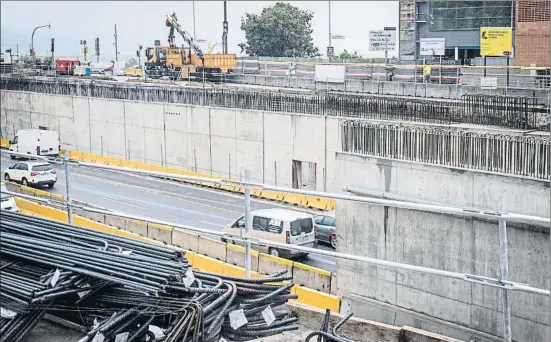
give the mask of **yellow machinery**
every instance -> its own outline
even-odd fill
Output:
[[[188,79],[192,78],[199,79],[205,78],[212,81],[216,81],[228,74],[235,68],[237,63],[235,54],[204,54],[201,49],[195,42],[190,34],[181,27],[177,20],[176,14],[167,15],[166,24],[171,29],[168,38],[169,46],[160,46],[160,42],[156,42],[155,46],[147,48],[145,52],[147,60],[145,64],[147,77],[157,78],[167,76],[173,79]],[[178,47],[174,44],[174,31],[178,32],[189,46],[188,48]]]

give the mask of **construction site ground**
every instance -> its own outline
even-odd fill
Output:
[[[84,337],[84,334],[80,332],[66,328],[60,325],[47,321],[43,320],[32,330],[22,342],[75,342]],[[287,332],[274,336],[252,340],[255,342],[300,342],[305,341],[305,339],[312,331],[301,327],[298,331]]]

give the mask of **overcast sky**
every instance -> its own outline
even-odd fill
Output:
[[[43,1],[39,2],[23,1],[1,1],[1,39],[2,51],[9,47],[15,49],[18,43],[20,52],[28,53],[33,28],[40,25],[52,23],[51,31],[46,28],[36,30],[34,42],[37,55],[49,54],[50,38],[54,37],[56,41],[56,56],[77,56],[80,50],[79,41],[83,39],[87,40],[90,54],[94,54],[94,38],[100,37],[100,50],[102,59],[114,56],[114,25],[117,25],[120,56],[133,56],[138,45],[151,46],[156,38],[162,41],[162,45],[166,44],[169,29],[165,26],[165,15],[175,11],[182,26],[193,36],[193,1],[81,1]],[[373,57],[382,57],[384,53],[368,52],[368,31],[385,27],[398,25],[398,1],[332,1],[331,6],[331,20],[332,34],[345,35],[345,40],[333,40],[336,55],[344,49],[351,51],[356,50],[364,56]],[[197,39],[205,39],[213,44],[221,41],[223,16],[223,1],[195,1],[195,30]],[[244,41],[245,35],[240,29],[241,18],[247,13],[260,13],[262,8],[272,6],[276,1],[227,1],[229,29],[228,41],[230,53],[240,53],[239,43]],[[324,53],[328,42],[328,1],[290,1],[294,6],[314,12],[313,27],[314,44]],[[176,44],[183,44],[183,38],[176,36]],[[214,52],[221,52],[220,45],[216,45]],[[206,51],[207,43],[200,44]]]

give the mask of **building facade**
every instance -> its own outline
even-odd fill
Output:
[[[530,1],[524,0],[518,0],[517,5],[516,14],[515,51],[516,49],[515,64],[521,66],[527,66],[534,65],[540,67],[550,67],[550,45],[551,35],[550,0],[544,0]]]
[[[480,56],[480,49],[479,36],[481,27],[510,27],[514,25],[515,7],[515,1],[487,1],[400,1],[399,10],[399,55],[401,60],[417,60],[426,57],[419,54],[421,38],[445,38],[445,57],[458,60],[470,59]]]

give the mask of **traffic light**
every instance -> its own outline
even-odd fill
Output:
[[[53,38],[51,38],[51,51],[53,54],[54,50],[54,45],[55,39]]]
[[[99,38],[96,38],[95,41],[95,48],[96,56],[100,56],[100,51]]]

